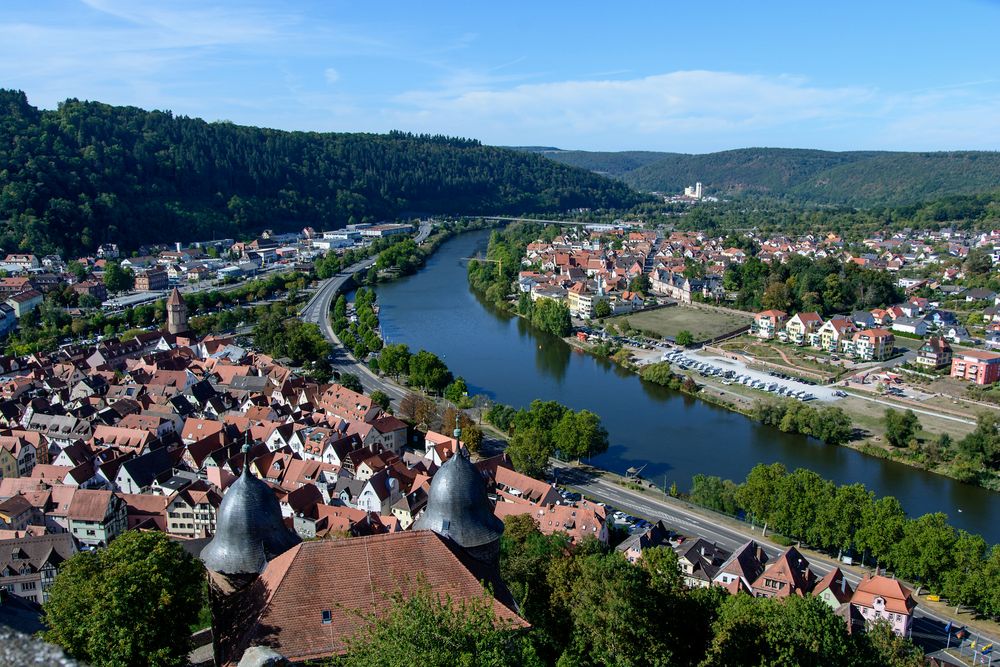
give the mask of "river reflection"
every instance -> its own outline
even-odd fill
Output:
[[[943,510],[955,525],[982,534],[993,543],[1000,540],[995,518],[1000,516],[1000,495],[915,469],[758,424],[738,414],[646,382],[614,364],[574,350],[556,337],[536,331],[520,318],[498,313],[471,293],[466,283],[464,259],[485,248],[489,232],[471,232],[445,242],[419,274],[377,288],[382,328],[391,342],[405,342],[414,350],[424,348],[441,356],[456,375],[462,375],[473,391],[518,408],[528,405],[533,399],[556,400],[574,409],[588,409],[600,415],[609,433],[610,449],[592,462],[618,472],[645,465],[643,475],[659,484],[675,482],[686,490],[693,475],[705,472],[740,481],[757,462],[781,461],[789,468],[806,467],[839,484],[861,482],[880,495],[895,495],[911,515]]]

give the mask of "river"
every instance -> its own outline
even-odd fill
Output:
[[[590,462],[620,474],[631,466],[644,466],[643,476],[659,484],[675,482],[686,491],[694,474],[709,474],[740,481],[755,464],[782,461],[789,470],[804,466],[839,484],[861,482],[878,495],[894,495],[911,516],[938,511],[946,512],[953,525],[983,535],[989,542],[1000,543],[1000,494],[917,469],[758,424],[744,416],[643,381],[627,370],[574,349],[558,338],[532,329],[520,318],[503,315],[480,302],[467,286],[465,259],[486,248],[489,231],[464,233],[444,243],[417,274],[377,288],[382,330],[389,343],[405,342],[412,350],[427,349],[442,357],[453,373],[464,377],[472,392],[486,394],[495,401],[525,408],[533,399],[555,400],[576,410],[587,409],[599,414],[609,434],[610,449]]]

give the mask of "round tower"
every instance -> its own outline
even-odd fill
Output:
[[[180,292],[177,287],[174,287],[166,303],[167,317],[167,329],[170,334],[177,335],[188,332],[188,310]]]
[[[226,652],[234,645],[235,640],[251,621],[255,606],[252,602],[255,581],[268,562],[301,542],[301,538],[284,524],[279,504],[272,490],[266,483],[250,474],[248,456],[249,446],[244,445],[244,469],[224,495],[217,513],[216,530],[212,540],[201,550],[200,557],[208,572],[210,609],[212,617],[213,642],[216,664],[226,664],[233,657]]]
[[[432,478],[426,509],[413,525],[414,530],[431,530],[449,539],[462,548],[468,555],[494,568],[498,568],[500,540],[504,529],[504,523],[494,515],[484,479],[463,448],[459,447],[458,451],[442,465]]]

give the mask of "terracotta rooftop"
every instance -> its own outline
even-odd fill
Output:
[[[484,590],[480,572],[473,572],[437,534],[429,531],[413,531],[339,540],[326,540],[301,543],[268,563],[257,584],[263,597],[263,607],[252,630],[236,653],[251,644],[266,644],[293,662],[316,660],[343,653],[347,640],[364,627],[358,614],[384,613],[392,603],[391,596],[396,592],[407,593],[417,587],[417,573],[436,595],[449,597],[457,603],[482,597]],[[499,620],[517,627],[528,626],[509,606],[499,601],[510,597],[506,591],[498,590],[492,606]],[[325,612],[329,612],[329,621],[324,623]]]

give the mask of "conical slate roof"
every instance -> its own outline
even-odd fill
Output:
[[[462,547],[469,548],[484,545],[499,539],[503,532],[503,523],[494,514],[483,477],[463,452],[459,451],[444,463],[432,478],[426,510],[413,526],[415,530],[430,530],[449,538]]]
[[[200,557],[208,570],[225,574],[258,574],[267,562],[299,543],[302,539],[284,524],[279,504],[273,492],[267,484],[249,473],[249,464],[245,462],[242,473],[224,495],[218,511],[215,535],[202,551]]]
[[[179,305],[184,303],[179,289],[175,286],[171,292],[166,303],[168,305]]]

